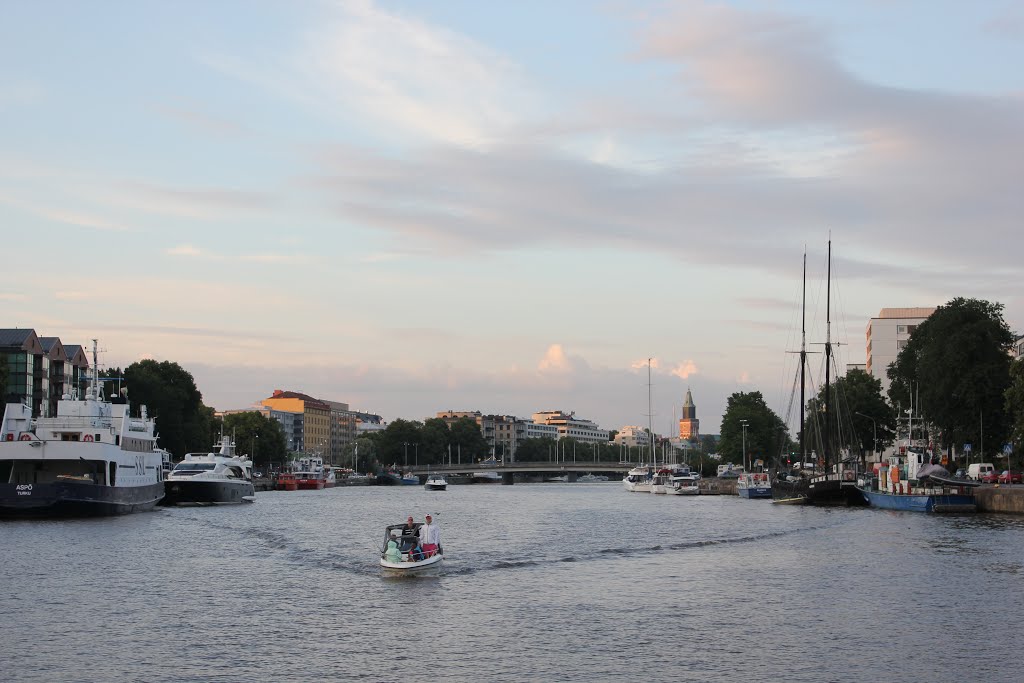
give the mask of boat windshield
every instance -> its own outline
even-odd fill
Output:
[[[179,472],[191,471],[192,472],[207,471],[212,470],[216,467],[216,463],[205,463],[183,462],[178,464],[174,467],[174,471]]]

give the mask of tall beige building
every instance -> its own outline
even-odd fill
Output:
[[[936,308],[918,307],[916,308],[882,308],[878,316],[869,321],[866,331],[866,371],[881,381],[883,394],[887,397],[890,384],[887,374],[888,367],[895,361],[900,350],[904,348],[914,330],[936,310]]]

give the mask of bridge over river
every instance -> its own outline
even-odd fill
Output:
[[[521,477],[567,476],[569,481],[575,481],[580,475],[588,473],[605,475],[612,479],[620,479],[638,463],[620,462],[600,462],[588,461],[566,462],[543,461],[531,462],[517,462],[492,463],[439,464],[407,467],[405,471],[423,478],[432,473],[471,477],[474,473],[485,472],[494,472],[500,474],[503,484],[513,484],[517,474]]]

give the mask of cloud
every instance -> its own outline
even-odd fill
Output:
[[[318,94],[319,103],[360,112],[364,122],[391,136],[401,133],[431,141],[474,146],[485,145],[504,135],[517,120],[517,113],[529,107],[530,96],[517,67],[510,60],[466,36],[437,25],[379,7],[374,2],[337,2],[318,28],[307,35],[306,44],[294,60],[306,86]]]
[[[543,373],[556,373],[563,374],[572,371],[572,365],[565,353],[561,344],[552,344],[547,350],[543,357],[538,364],[538,370]]]
[[[682,379],[688,379],[690,376],[699,372],[695,363],[691,360],[686,360],[676,365],[669,373]]]
[[[185,244],[163,250],[165,254],[175,256],[198,257],[207,258],[210,257],[206,252],[190,244]]]

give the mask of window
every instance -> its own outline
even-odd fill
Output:
[[[897,343],[897,349],[901,350],[905,348],[908,344],[908,340],[899,340]]]
[[[906,325],[897,325],[897,334],[905,334],[908,332],[907,327]]]

